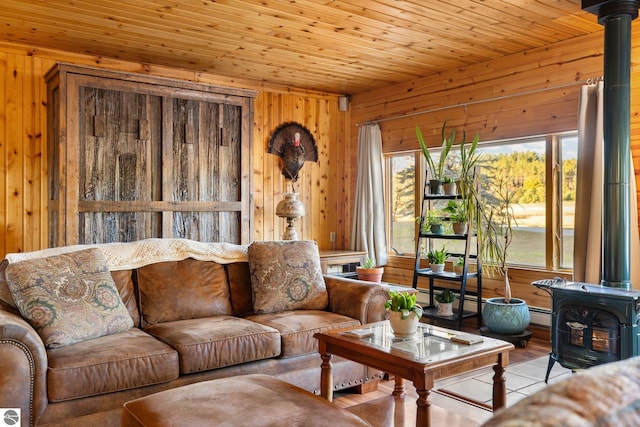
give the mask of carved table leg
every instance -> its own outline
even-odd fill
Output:
[[[395,385],[393,390],[392,395],[399,398],[403,398],[407,395],[406,394],[403,377],[402,379],[399,375],[395,375],[394,380]]]
[[[505,369],[500,362],[493,366],[493,369],[495,373],[493,377],[493,411],[503,407],[506,405],[506,380],[504,376]]]
[[[321,382],[320,386],[321,396],[330,402],[332,402],[333,398],[333,387],[332,364],[331,362],[332,358],[332,354],[322,350],[321,355],[322,362],[321,367]]]
[[[432,374],[428,374],[421,378],[417,378],[414,382],[418,396],[416,403],[417,404],[416,427],[431,427],[430,410],[431,404],[429,398],[430,393],[434,383]]]

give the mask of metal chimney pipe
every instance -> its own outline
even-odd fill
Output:
[[[582,0],[582,9],[598,14],[598,22],[604,25],[604,152],[602,275],[601,282],[602,286],[631,290],[630,270],[630,165],[631,161],[630,142],[630,79],[631,45],[631,22],[638,17],[638,0],[614,0],[606,1]]]

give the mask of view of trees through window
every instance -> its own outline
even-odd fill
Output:
[[[517,224],[514,230],[514,240],[509,252],[508,263],[540,267],[561,268],[572,268],[574,210],[577,155],[577,136],[573,133],[555,137],[549,136],[482,144],[477,147],[482,156],[479,163],[483,198],[490,202],[497,181],[501,179],[516,194],[514,208]],[[422,154],[417,152],[388,155],[388,184],[390,188],[389,215],[391,246],[396,253],[414,254],[416,249],[414,235],[421,205],[415,201],[421,199],[423,190],[421,180],[416,178],[416,165],[421,171]],[[545,250],[546,234],[547,203],[556,203],[562,211],[561,264],[557,266],[547,266]],[[546,155],[551,137],[558,144],[561,161],[560,174],[562,185],[561,200],[547,201],[546,183],[553,180],[545,175],[548,169],[546,163],[551,156]],[[459,152],[454,149],[447,159],[449,174],[455,178]],[[459,248],[447,247],[450,252],[455,252]],[[432,153],[437,157],[437,150]],[[456,243],[446,243],[452,246]]]

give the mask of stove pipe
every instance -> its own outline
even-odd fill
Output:
[[[631,164],[630,141],[630,74],[631,52],[631,22],[638,17],[638,0],[582,0],[582,9],[597,15],[599,23],[604,25],[604,131],[603,210],[602,271],[601,286],[631,290],[630,244],[630,170]]]

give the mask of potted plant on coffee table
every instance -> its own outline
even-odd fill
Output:
[[[503,335],[518,335],[528,327],[530,320],[530,314],[527,304],[524,300],[512,297],[508,273],[507,259],[508,251],[513,239],[513,227],[516,223],[513,207],[516,193],[508,187],[505,180],[501,179],[498,183],[494,192],[496,196],[495,200],[488,201],[481,206],[481,226],[478,236],[480,243],[480,253],[483,270],[489,277],[496,273],[503,277],[504,289],[504,297],[489,298],[485,302],[483,313],[483,320],[487,328],[492,332]]]
[[[427,254],[427,258],[429,262],[430,266],[432,272],[437,273],[444,271],[445,264],[446,258],[447,260],[448,254],[444,246],[440,249],[432,248]]]
[[[356,266],[356,272],[359,280],[374,282],[379,283],[381,282],[384,271],[384,267],[380,266],[376,266],[375,258],[366,256],[363,260],[360,266]]]
[[[416,332],[419,321],[423,313],[423,308],[417,302],[417,293],[411,294],[405,291],[397,291],[391,290],[389,293],[390,299],[386,301],[385,308],[389,313],[389,320],[393,331],[396,336],[412,336]]]
[[[435,296],[435,299],[437,303],[437,314],[445,316],[449,316],[453,315],[453,309],[452,307],[455,300],[456,296],[449,288],[445,288],[443,291]]]

